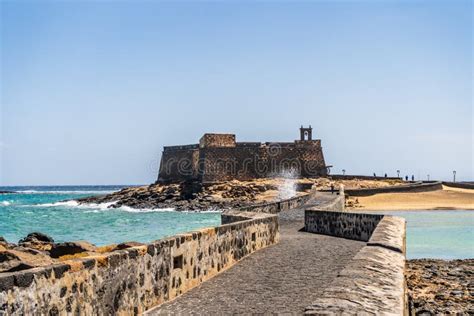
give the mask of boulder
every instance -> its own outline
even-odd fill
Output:
[[[41,242],[54,243],[54,239],[49,236],[45,234],[38,232],[34,232],[27,235],[27,236],[19,241],[19,244],[26,242]]]
[[[20,247],[13,249],[8,249],[0,252],[0,272],[11,272],[23,270],[52,264],[53,260],[48,256],[40,252],[30,251],[20,251],[23,250],[27,250]]]
[[[19,243],[19,247],[20,246],[27,248],[33,249],[41,251],[50,251],[53,245],[53,243],[37,241],[30,241],[32,242],[27,242]]]
[[[58,258],[67,255],[73,255],[78,253],[87,252],[95,252],[96,248],[94,245],[85,241],[77,241],[73,242],[65,242],[61,243],[53,244],[49,254],[53,258]]]
[[[2,237],[0,235],[0,250],[10,249],[16,247],[17,245],[12,243],[8,243],[8,241]]]
[[[145,245],[142,243],[131,241],[129,242],[126,242],[118,244],[112,251],[119,250],[120,250],[133,247]]]
[[[53,238],[45,234],[38,232],[34,232],[29,234],[24,238],[20,240],[18,245],[24,247],[38,250],[43,251],[48,251],[51,249],[54,242]]]

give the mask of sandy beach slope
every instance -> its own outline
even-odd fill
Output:
[[[449,210],[453,209],[466,210],[474,210],[474,190],[454,188],[443,186],[444,189],[430,192],[404,193],[385,193],[364,197],[350,197],[347,202],[348,209],[355,210],[373,211],[382,210]]]

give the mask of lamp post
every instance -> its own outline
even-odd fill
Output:
[[[395,171],[397,172],[397,177],[400,178],[400,170]]]
[[[346,171],[345,169],[342,169],[342,172],[344,176]]]
[[[427,180],[430,181],[430,175],[428,173],[427,177]]]
[[[456,172],[457,171],[453,170],[453,182],[456,182]]]

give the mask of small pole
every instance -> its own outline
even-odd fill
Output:
[[[397,177],[400,178],[400,170],[397,170]]]
[[[346,171],[345,169],[342,169],[342,172],[344,176]]]
[[[456,172],[457,171],[453,170],[453,182],[456,182]]]

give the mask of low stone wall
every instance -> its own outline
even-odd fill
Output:
[[[443,185],[450,187],[466,189],[474,189],[474,183],[462,182],[442,182]]]
[[[305,210],[305,230],[308,232],[333,236],[363,241],[368,241],[370,237],[383,217],[383,215],[378,215],[354,213],[330,211],[312,210]]]
[[[352,260],[350,264],[343,269],[335,280],[324,291],[320,298],[307,308],[305,314],[330,315],[336,314],[353,315],[407,315],[406,300],[406,288],[404,276],[405,258],[403,254],[378,247],[363,247]]]
[[[331,203],[327,203],[324,207],[305,211],[305,231],[364,241],[368,244],[360,250],[348,265],[340,272],[338,276],[324,291],[320,298],[311,305],[306,308],[305,314],[369,314],[404,315],[408,314],[407,293],[405,279],[406,231],[405,220],[398,217],[369,214],[339,212],[331,208]]]
[[[383,187],[377,188],[353,189],[346,189],[345,191],[347,195],[352,196],[368,196],[381,193],[389,193],[412,192],[426,192],[438,190],[442,190],[442,183],[438,182],[426,183],[418,182],[416,183],[412,183],[404,185],[390,186]]]
[[[280,212],[303,206],[310,198],[312,194],[304,194],[306,195],[297,196],[289,199],[283,200],[276,202],[257,204],[249,206],[243,207],[236,209],[239,211],[276,214]]]
[[[377,176],[357,175],[343,175],[337,174],[339,175],[333,174],[335,175],[329,175],[328,178],[330,178],[334,180],[353,180],[357,179],[364,180],[402,180],[402,178],[398,177],[391,177]]]
[[[0,274],[0,314],[27,315],[39,315],[78,314],[85,315],[138,314],[154,306],[170,300],[196,286],[231,266],[250,253],[279,242],[278,218],[274,215],[259,213],[228,211],[223,214],[224,222],[229,223],[217,227],[203,229],[155,241],[147,245],[129,248],[100,256],[71,260],[56,265],[26,270],[18,272]]]

